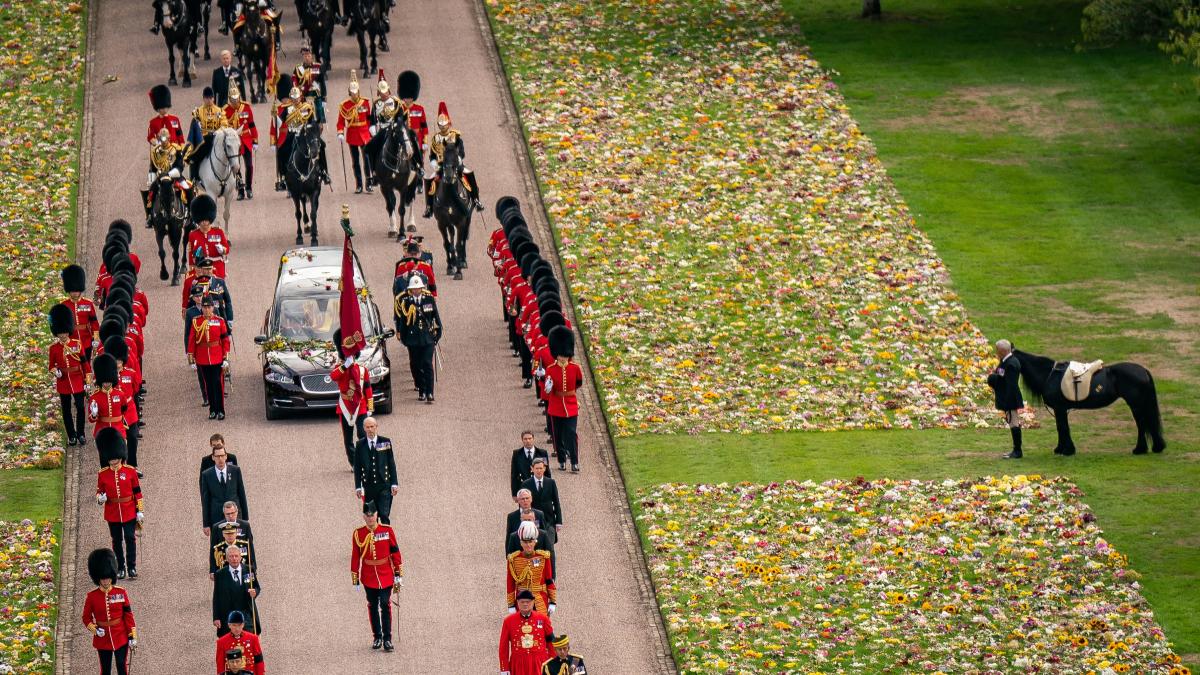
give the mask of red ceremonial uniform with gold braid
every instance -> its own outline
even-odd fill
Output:
[[[141,375],[127,365],[121,369],[119,376],[119,385],[122,390],[126,401],[134,401],[134,398],[141,386]],[[138,422],[139,418],[136,404],[125,405],[124,421],[127,428],[131,428]]]
[[[94,424],[93,436],[97,435],[104,428],[116,428],[123,439],[126,435],[125,416],[125,407],[132,404],[131,400],[127,399],[121,387],[115,386],[107,392],[102,388],[96,390],[88,398],[88,420]]]
[[[370,124],[371,102],[363,96],[357,99],[349,98],[341,103],[337,125],[337,134],[344,134],[348,145],[355,146],[364,146],[372,139],[369,128]]]
[[[272,116],[272,120],[269,131],[270,140],[273,145],[277,147],[281,147],[287,138],[288,128],[285,122],[288,114],[288,111],[294,104],[290,102],[281,102],[276,107]]]
[[[189,260],[195,260],[195,252],[199,250],[203,251],[205,257],[213,261],[213,276],[225,278],[226,265],[225,258],[230,249],[230,244],[224,231],[220,226],[211,225],[207,233],[203,232],[198,228],[192,230],[188,237],[186,250],[189,251]],[[186,290],[190,297],[190,285]],[[223,248],[224,253],[217,247]]]
[[[238,130],[243,149],[247,151],[253,151],[253,146],[258,143],[259,136],[254,119],[252,107],[243,101],[239,101],[237,105],[230,103],[225,106],[224,113],[229,126]]]
[[[137,513],[143,511],[143,497],[136,469],[123,464],[115,468],[105,467],[99,470],[96,493],[106,495],[107,500],[104,504],[104,519],[110,523],[126,523],[135,519]]]
[[[169,113],[165,115],[157,115],[150,120],[147,135],[147,142],[153,142],[161,129],[166,128],[169,133],[169,142],[181,145],[185,144],[186,138],[179,119],[174,115]]]
[[[232,347],[227,325],[224,319],[215,315],[208,317],[202,315],[192,319],[192,328],[188,336],[188,354],[192,356],[197,365],[221,365]]]
[[[103,628],[105,633],[103,637],[93,635],[93,647],[98,650],[115,651],[125,646],[129,639],[136,639],[136,626],[127,591],[122,587],[113,585],[106,591],[101,588],[97,588],[89,592],[85,598],[82,615],[82,622],[91,631],[98,627]]]
[[[409,258],[404,258],[397,262],[395,269],[394,277],[406,275],[415,270],[426,277],[427,287],[433,297],[437,298],[436,283],[436,277],[432,266],[426,261]]]
[[[534,595],[534,609],[539,612],[545,612],[548,605],[556,602],[556,590],[549,551],[536,550],[529,556],[525,556],[524,550],[514,552],[507,557],[507,598],[508,606],[512,607],[516,605],[516,595],[519,590],[530,590]]]
[[[330,374],[330,378],[337,383],[340,394],[338,412],[350,416],[364,415],[373,410],[373,392],[370,382],[369,371],[359,363],[355,362],[347,369],[340,363]]]
[[[426,113],[422,105],[414,102],[407,108],[406,113],[409,127],[414,131],[417,137],[418,144],[422,149],[426,145],[429,130]]]
[[[61,302],[71,308],[75,317],[75,336],[86,350],[90,347],[95,336],[99,331],[99,324],[97,311],[93,301],[82,297],[77,301],[73,301],[68,297]]]
[[[86,378],[90,371],[90,363],[83,358],[83,346],[78,339],[72,338],[65,344],[56,340],[49,348],[48,368],[51,373],[58,371],[62,375],[55,375],[56,392],[60,394],[75,394],[83,392]]]
[[[403,576],[402,556],[399,550],[397,537],[392,527],[378,523],[374,531],[365,525],[358,528],[353,532],[351,567],[352,581],[373,589],[385,589],[393,586],[395,577]]]
[[[499,667],[501,672],[507,672],[511,675],[540,675],[542,664],[552,656],[548,642],[553,633],[552,625],[548,616],[538,611],[532,611],[528,617],[524,617],[519,612],[508,615],[503,621],[499,644]]]
[[[554,417],[573,417],[578,415],[578,406],[576,391],[583,382],[582,371],[578,365],[570,360],[566,366],[559,365],[556,361],[545,368],[547,377],[553,381],[553,387],[546,397],[547,403],[547,414]]]
[[[236,637],[230,632],[218,638],[216,645],[216,675],[223,675],[227,672],[225,668],[225,655],[228,650],[236,647],[241,649],[244,657],[244,669],[252,672],[256,675],[264,675],[265,667],[262,649],[258,636],[244,629],[240,636]]]

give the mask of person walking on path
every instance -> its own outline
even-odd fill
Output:
[[[546,529],[552,532],[556,543],[563,524],[562,509],[556,482],[547,475],[548,467],[548,458],[541,457],[533,459],[532,470],[532,476],[524,481],[522,487],[530,491],[532,499],[533,508],[541,511],[546,519]]]
[[[550,640],[550,644],[554,651],[554,657],[546,661],[542,666],[541,675],[586,675],[586,667],[582,657],[570,652],[570,644],[568,636],[564,634],[557,634]]]
[[[390,597],[395,586],[403,587],[403,564],[395,531],[388,525],[379,523],[377,511],[373,503],[368,502],[364,505],[363,524],[352,533],[351,578],[353,586],[362,585],[366,592],[370,624],[373,635],[372,649],[382,648],[389,653],[395,649],[391,639],[392,617],[390,607]]]
[[[535,459],[540,457],[547,461],[546,477],[551,476],[548,463],[549,456],[546,450],[536,447],[534,435],[532,431],[527,430],[522,432],[521,437],[522,446],[512,451],[512,457],[510,465],[510,485],[513,501],[517,502],[517,494],[525,480],[532,476],[532,465]]]
[[[137,579],[136,563],[137,559],[136,528],[144,520],[143,497],[136,470],[123,464],[126,454],[126,442],[116,429],[110,428],[101,431],[96,437],[96,442],[105,467],[98,472],[96,494],[97,504],[103,508],[103,514],[108,526],[117,565],[116,579]]]
[[[242,612],[236,610],[231,612],[227,620],[230,632],[218,639],[216,649],[216,665],[218,675],[226,672],[241,673],[250,673],[254,675],[264,675],[265,671],[264,657],[258,636],[245,630],[245,618]],[[238,657],[244,659],[240,671],[229,668],[227,656],[230,650],[239,650]]]
[[[361,194],[364,190],[364,177],[367,193],[373,192],[371,162],[365,147],[371,141],[371,102],[361,95],[355,71],[352,70],[348,92],[349,97],[340,104],[338,121],[336,126],[339,142],[350,145],[353,172],[356,182],[355,194]]]
[[[561,570],[556,557],[554,546],[554,535],[544,528],[539,528],[534,550],[543,550],[549,552],[552,574],[557,575]],[[520,535],[516,530],[508,535],[505,551],[505,557],[521,550]],[[520,513],[520,523],[529,522],[537,525],[535,512],[531,509]]]
[[[1009,459],[1022,459],[1022,436],[1019,411],[1025,406],[1019,386],[1021,364],[1015,355],[1010,341],[1002,339],[995,342],[995,351],[1000,363],[988,374],[987,383],[994,390],[996,408],[1004,413],[1005,421],[1010,431],[1013,446],[1011,452],[1002,458]]]
[[[210,529],[224,519],[224,506],[231,502],[238,507],[238,512],[245,518],[249,518],[247,496],[240,467],[228,463],[226,452],[213,452],[214,465],[203,472],[200,477],[199,484],[202,512],[202,524],[207,535]]]
[[[48,349],[48,370],[54,377],[56,391],[59,397],[61,416],[68,448],[83,443],[85,437],[84,426],[86,420],[85,409],[85,386],[91,379],[90,362],[86,359],[84,346],[75,335],[75,313],[68,305],[60,303],[52,307],[49,313],[50,330],[55,339]]]
[[[560,471],[565,470],[565,463],[569,457],[572,472],[579,472],[577,426],[578,404],[576,392],[583,383],[582,370],[572,359],[574,355],[574,335],[571,329],[564,326],[557,326],[551,330],[548,337],[550,350],[555,361],[546,369],[543,387],[548,401],[547,410]]]
[[[129,651],[137,646],[137,629],[128,592],[122,587],[114,585],[118,575],[119,565],[116,554],[111,549],[96,549],[88,556],[87,563],[89,576],[98,588],[89,592],[85,598],[81,620],[93,636],[92,644],[99,656],[101,675],[111,675],[115,664],[117,675],[128,675]]]
[[[444,332],[436,301],[431,293],[426,290],[426,285],[420,275],[412,275],[409,280],[406,292],[396,296],[394,310],[396,327],[401,343],[408,349],[410,367],[418,393],[418,400],[430,404],[434,403],[434,386],[435,380],[434,365],[435,349]]]
[[[248,569],[254,569],[256,558],[249,540],[238,536],[239,528],[236,522],[223,522],[212,528],[220,533],[221,538],[219,542],[212,546],[209,561],[209,572],[210,580],[215,580],[215,576],[219,569],[225,565],[228,549],[236,547],[242,551],[242,559]]]
[[[204,389],[210,408],[209,419],[225,420],[224,401],[225,397],[223,372],[229,368],[228,358],[231,348],[231,340],[228,326],[225,320],[214,313],[214,300],[206,295],[202,302],[202,315],[193,320],[188,342],[188,359],[192,369],[200,371],[203,377]]]
[[[546,614],[534,610],[534,594],[526,589],[518,593],[516,599],[516,610],[510,609],[509,615],[503,620],[499,643],[499,668],[501,675],[540,675],[541,667],[550,657],[548,642],[553,635],[553,630],[550,619]]]
[[[251,631],[258,635],[262,634],[262,623],[256,607],[256,599],[262,588],[254,570],[243,564],[241,550],[235,546],[226,550],[226,565],[217,571],[212,593],[212,619],[218,639],[230,632],[228,621],[231,614],[236,610],[251,618]]]
[[[339,397],[336,409],[341,427],[344,449],[347,461],[353,470],[355,464],[355,443],[365,437],[364,423],[374,412],[374,396],[367,367],[357,362],[354,356],[344,354],[341,329],[334,331],[333,339],[339,363],[330,374],[330,379],[338,385]]]
[[[535,549],[539,528],[531,522],[522,522],[517,531],[521,542],[521,550],[510,554],[507,559],[507,599],[510,613],[517,611],[516,601],[518,593],[529,590],[534,596],[534,607],[540,612],[553,615],[556,609],[557,594],[549,551]]]
[[[391,439],[378,435],[378,421],[373,417],[368,417],[363,424],[365,437],[359,440],[355,447],[355,492],[357,497],[364,502],[364,511],[367,503],[373,503],[377,509],[380,521],[386,525],[390,525],[390,514],[393,497],[398,493],[398,477]]]

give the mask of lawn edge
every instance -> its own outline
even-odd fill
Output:
[[[584,425],[598,442],[598,457],[606,472],[607,488],[618,507],[618,515],[627,553],[636,573],[635,581],[644,616],[654,620],[648,621],[660,672],[670,674],[679,673],[641,541],[641,534],[632,515],[630,497],[624,475],[621,470],[609,424],[605,415],[586,348],[580,364],[585,373],[589,396],[584,397],[579,406],[588,412]],[[527,193],[537,195],[536,204],[524,204],[527,218],[543,238],[553,246],[553,255],[548,255],[547,246],[542,253],[555,268],[560,278],[565,278],[556,233],[546,212],[536,171],[528,151],[528,143],[502,55],[499,50],[491,19],[483,0],[472,3],[479,29],[486,45],[488,61],[499,87],[505,115],[504,123],[521,139],[513,144]],[[579,325],[575,319],[574,299],[568,291],[564,309],[573,326]]]

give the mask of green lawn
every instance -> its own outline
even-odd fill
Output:
[[[1200,113],[1188,71],[1174,67],[1150,45],[1102,51],[1076,51],[1081,2],[1046,2],[1023,5],[959,0],[885,1],[885,21],[858,21],[856,3],[841,0],[786,0],[815,58],[834,72],[854,116],[874,143],[891,176],[946,262],[972,319],[990,338],[1009,337],[1021,348],[1062,358],[1141,361],[1156,373],[1169,449],[1163,456],[1132,457],[1133,425],[1125,406],[1073,416],[1080,454],[1072,458],[1053,457],[1053,421],[1045,411],[1038,416],[1046,428],[1026,432],[1027,459],[1017,464],[998,460],[1009,444],[1005,431],[905,431],[637,437],[616,440],[621,464],[636,509],[635,489],[664,482],[774,481],[791,478],[976,476],[1018,472],[1064,475],[1081,486],[1109,538],[1144,576],[1144,592],[1178,651],[1194,664],[1200,656],[1200,617],[1192,610],[1200,597],[1200,452],[1197,338],[1200,334],[1200,169]]]
[[[28,519],[35,521],[51,520],[60,521],[64,487],[62,470],[13,469],[0,472],[0,521],[17,521]]]

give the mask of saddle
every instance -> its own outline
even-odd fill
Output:
[[[1098,360],[1088,363],[1073,361],[1069,362],[1064,371],[1060,386],[1062,394],[1067,401],[1076,402],[1086,399],[1090,391],[1093,377],[1103,366],[1103,360]]]

